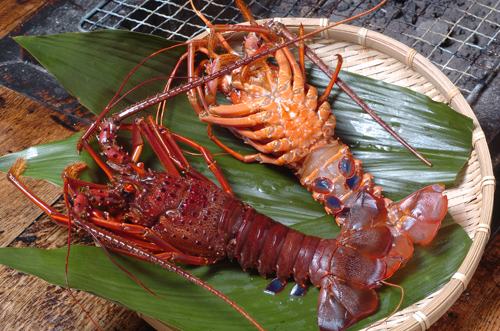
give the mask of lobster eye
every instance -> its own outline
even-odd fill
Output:
[[[123,197],[127,197],[132,195],[135,191],[134,186],[130,184],[128,184],[122,189],[122,193],[121,191]]]

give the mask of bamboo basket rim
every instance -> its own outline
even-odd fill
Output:
[[[340,24],[306,40],[306,44],[316,52],[331,68],[337,60],[334,55],[343,48],[348,56],[344,56],[343,69],[349,71],[410,88],[427,95],[436,101],[444,102],[456,111],[471,118],[474,125],[471,156],[459,175],[457,186],[445,192],[450,200],[449,211],[457,222],[462,226],[473,241],[468,253],[458,270],[442,288],[419,302],[398,312],[386,320],[373,324],[369,330],[392,330],[396,331],[411,330],[426,330],[445,313],[465,290],[477,267],[489,238],[493,206],[495,183],[491,159],[485,136],[473,111],[457,87],[437,68],[427,59],[415,50],[383,34],[362,27]],[[297,30],[301,24],[306,33],[330,25],[330,20],[323,18],[274,18],[258,20],[259,24],[272,20],[280,22],[292,30]],[[170,326],[144,315],[140,314],[146,321],[159,330],[172,330]],[[193,39],[200,39],[209,35],[207,30]]]

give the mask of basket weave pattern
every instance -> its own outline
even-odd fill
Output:
[[[425,95],[438,102],[445,102],[456,111],[472,118],[474,122],[473,147],[468,162],[458,175],[455,187],[445,191],[449,201],[449,212],[457,223],[461,225],[473,240],[470,250],[458,271],[443,288],[417,303],[393,315],[379,324],[374,324],[369,330],[426,330],[444,314],[466,288],[479,262],[490,234],[490,227],[495,183],[490,156],[484,134],[473,112],[458,89],[450,82],[448,78],[425,58],[414,50],[384,35],[362,28],[345,25],[340,25],[306,40],[306,44],[330,67],[335,67],[337,63],[336,53],[342,55],[343,59],[342,69],[389,83],[405,87]],[[302,23],[306,33],[327,26],[330,22],[325,19],[275,18],[295,32]],[[141,316],[159,330],[172,330],[171,328],[146,316]],[[205,38],[209,33],[204,33],[194,39]],[[231,40],[237,40],[239,35],[233,35]]]
[[[417,303],[395,314],[379,325],[372,326],[369,330],[426,330],[445,313],[465,289],[479,262],[490,234],[490,226],[495,182],[491,161],[484,134],[473,112],[458,89],[433,65],[425,58],[414,50],[392,39],[367,29],[345,25],[341,25],[326,31],[306,43],[328,66],[335,67],[337,63],[336,53],[343,56],[343,70],[352,72],[407,88],[426,95],[435,101],[447,103],[456,111],[472,118],[474,122],[473,145],[470,157],[466,165],[460,172],[457,178],[455,187],[445,191],[449,201],[449,212],[457,223],[461,225],[473,240],[470,251],[458,271],[443,288]],[[329,22],[323,19],[282,19],[281,22],[291,29],[302,24],[307,32],[326,26]]]

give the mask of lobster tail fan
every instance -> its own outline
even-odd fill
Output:
[[[413,193],[407,197],[398,204],[392,206],[389,215],[402,234],[414,243],[418,243],[424,245],[429,244],[435,236],[441,224],[442,220],[446,214],[448,205],[447,198],[443,193],[445,187],[441,184],[434,184],[421,189]]]
[[[387,211],[383,200],[366,191],[361,191],[345,221],[338,239],[339,243],[338,247],[328,260],[329,266],[317,269],[328,270],[329,274],[321,278],[320,284],[321,288],[318,301],[318,321],[319,329],[323,331],[343,330],[370,315],[376,310],[378,303],[378,296],[374,288],[380,286],[380,281],[386,278],[387,272],[387,264],[385,260],[393,245],[393,238],[390,228],[383,224],[387,218]],[[315,284],[315,279],[311,276],[311,281]]]
[[[342,330],[352,325],[356,322],[356,318],[351,314],[347,310],[330,292],[328,288],[322,286],[318,300],[318,325],[320,331],[335,331]]]
[[[347,216],[344,225],[342,229],[342,233],[348,233],[361,230],[362,229],[371,228],[377,225],[385,223],[388,215],[384,200],[375,196],[366,190],[362,190],[358,195]]]
[[[331,276],[324,278],[321,288],[318,301],[318,326],[321,331],[333,331],[342,330],[354,324],[358,321],[372,314],[375,310],[378,304],[378,297],[375,290],[357,285],[353,283],[339,280]]]
[[[394,244],[386,259],[387,265],[387,277],[389,277],[399,268],[405,265],[407,261],[413,254],[413,244],[417,243],[424,245],[429,244],[435,236],[447,211],[447,198],[443,193],[445,187],[441,184],[434,184],[419,190],[411,194],[399,203],[390,207],[388,216],[388,220],[392,227],[394,238]]]

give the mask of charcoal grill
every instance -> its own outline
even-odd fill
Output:
[[[500,25],[500,2],[488,0],[466,1],[408,0],[390,1],[380,10],[349,23],[356,26],[361,26],[381,33],[405,44],[425,56],[437,67],[458,87],[469,103],[473,103],[500,65],[500,47],[499,43]],[[206,26],[195,14],[189,2],[185,0],[105,0],[85,15],[79,23],[79,31],[90,31],[102,29],[124,29],[158,35],[168,39],[185,41],[205,30]],[[338,21],[370,8],[377,3],[376,1],[290,0],[250,0],[248,5],[257,19],[280,17],[326,18],[332,21]],[[242,23],[243,19],[234,2],[225,0],[195,1],[195,5],[210,21],[220,24]]]

